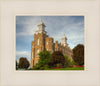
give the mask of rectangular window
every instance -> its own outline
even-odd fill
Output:
[[[38,56],[39,52],[39,48],[37,51],[37,57],[39,57],[39,54]]]
[[[48,46],[48,41],[47,44]]]
[[[39,38],[37,41],[37,45],[39,45]]]

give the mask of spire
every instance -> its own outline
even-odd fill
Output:
[[[65,33],[62,38],[63,38],[67,40],[66,35],[65,37]]]
[[[42,22],[42,17],[40,21]]]
[[[36,32],[42,32],[46,33],[45,28],[46,27],[42,20],[42,18],[40,18],[40,21],[38,25],[38,31]]]
[[[39,22],[38,26],[41,25],[45,26],[46,27],[42,20],[42,18],[40,18],[40,22]]]

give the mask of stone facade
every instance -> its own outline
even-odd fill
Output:
[[[62,51],[64,55],[68,55],[71,60],[72,60],[72,51],[70,47],[68,46],[67,41],[67,37],[66,39],[65,34],[62,38],[62,43],[58,43],[58,42],[57,40],[54,44],[54,39],[53,38],[48,36],[46,30],[45,32],[45,27],[46,27],[44,23],[41,21],[38,25],[38,31],[36,31],[36,33],[34,35],[34,41],[32,41],[31,46],[31,68],[33,68],[34,64],[35,66],[37,62],[38,63],[39,58],[38,53],[44,50],[45,49],[51,52],[52,53],[55,51]]]

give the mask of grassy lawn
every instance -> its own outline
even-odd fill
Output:
[[[54,69],[47,68],[49,69],[42,69],[45,70],[84,70],[84,67],[71,67],[73,68],[69,67],[68,68],[64,68]],[[42,70],[40,69],[27,69],[30,70]],[[19,68],[18,70],[20,70]],[[22,68],[22,70],[23,70],[23,69]]]
[[[50,69],[53,70],[84,70],[84,67],[73,67],[71,68],[66,68],[54,69]]]

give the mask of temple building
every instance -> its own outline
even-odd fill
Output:
[[[46,31],[45,30],[46,25],[42,22],[42,19],[41,22],[37,25],[38,27],[38,29],[34,35],[34,41],[32,41],[31,46],[31,68],[33,68],[33,66],[37,64],[39,60],[39,58],[38,53],[44,50],[45,48],[48,52],[49,50],[52,54],[54,51],[62,51],[63,55],[66,55],[70,57],[68,58],[72,60],[72,51],[70,47],[69,47],[67,43],[67,39],[65,35],[62,37],[62,43],[58,43],[58,42],[57,40],[54,44],[54,39],[53,38],[48,36]]]

